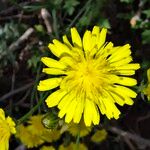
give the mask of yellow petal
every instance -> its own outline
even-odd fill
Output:
[[[93,102],[92,104],[91,107],[92,105],[93,115],[93,123],[94,125],[98,125],[100,120],[100,117],[99,112],[97,107]]]
[[[42,57],[41,60],[46,66],[54,68],[65,69],[66,67],[64,64],[59,61],[55,60],[51,58],[46,57]]]
[[[118,61],[112,62],[110,65],[115,67],[124,65],[129,63],[133,60],[131,56],[129,56],[127,57],[122,59]]]
[[[81,119],[83,111],[84,105],[84,99],[82,98],[78,100],[78,102],[74,115],[73,119],[75,123],[79,123]]]
[[[134,75],[135,74],[135,70],[119,70],[114,74],[121,75],[129,75],[127,76],[131,75]]]
[[[127,86],[133,86],[137,84],[137,81],[135,79],[127,77],[120,77],[122,76],[118,77],[118,79],[116,83]]]
[[[108,105],[105,113],[106,116],[109,120],[113,118],[112,109],[110,106],[111,105]],[[107,105],[107,103],[104,104]]]
[[[66,117],[65,118],[65,122],[69,123],[69,121],[70,123],[73,118],[76,108],[77,104],[77,100],[75,99],[73,100],[72,101],[69,106],[67,110]]]
[[[86,126],[91,126],[92,120],[93,115],[92,117],[92,111],[93,111],[91,106],[93,102],[90,100],[86,99],[85,101],[84,114],[84,121]]]
[[[81,38],[78,32],[74,26],[72,29],[71,27],[71,33],[72,41],[75,47],[82,47],[82,43]]]
[[[72,55],[73,59],[74,59],[78,61],[79,60],[83,61],[85,59],[83,50],[81,48],[77,47],[73,47],[72,49],[73,53]]]
[[[67,93],[67,92],[60,90],[58,90],[54,92],[49,96],[47,98],[45,101],[48,106],[49,107],[53,107],[57,105],[60,101]]]
[[[126,104],[129,105],[133,105],[134,101],[129,97],[129,94],[124,95],[126,94],[124,93],[122,94],[121,92],[115,89],[113,89],[115,90],[110,92],[112,93],[110,93],[114,99],[116,103],[117,103],[122,106],[122,105]]]
[[[131,45],[127,44],[123,46],[118,49],[113,53],[112,54],[108,59],[109,62],[114,62],[122,59],[126,57],[130,56],[131,53],[130,46]]]
[[[128,64],[116,67],[117,70],[136,70],[140,68],[140,65],[136,63],[132,63],[134,64]]]
[[[48,46],[51,51],[55,56],[60,57],[63,55],[68,55],[69,54],[70,56],[71,52],[69,48],[69,47],[66,46],[66,45],[55,39],[53,41],[54,44],[51,44],[51,42]]]
[[[94,26],[92,32],[92,34],[98,37],[100,31],[100,27],[98,26]]]
[[[64,35],[63,38],[63,42],[70,48],[72,48],[72,46],[68,39],[66,35]]]
[[[120,112],[111,100],[112,99],[107,98],[104,103],[105,103],[106,109],[106,115],[108,118],[109,119],[113,118],[118,119],[120,114]]]
[[[74,95],[71,94],[70,96],[69,94],[63,98],[58,105],[58,107],[60,110],[58,116],[61,118],[65,115],[67,111],[70,106],[70,104],[73,100],[75,98]]]
[[[61,52],[54,44],[50,43],[49,43],[48,47],[53,54],[58,57],[60,57],[60,56],[62,53]]]
[[[10,139],[7,139],[1,142],[0,143],[0,150],[9,150],[9,141],[8,140]]]
[[[112,92],[110,92],[110,93],[113,98],[115,102],[121,106],[123,106],[125,103],[124,98],[117,94]]]
[[[39,84],[37,88],[39,91],[45,91],[53,89],[59,86],[61,81],[62,81],[62,78],[52,78],[44,80],[43,80],[39,82]]]
[[[70,103],[70,101],[71,101],[77,96],[73,93],[68,92],[68,94],[64,97],[63,97],[58,105],[58,108],[61,109],[66,105]]]
[[[94,46],[91,46],[97,48],[95,49],[97,53],[98,48],[98,44],[99,40],[98,42],[99,38],[100,28],[98,26],[94,26],[92,32],[92,37],[91,41],[93,44],[92,45]]]
[[[73,80],[73,75],[71,74],[72,75],[65,76],[62,81],[60,85],[60,88],[63,89],[67,90],[68,92],[68,86],[70,91],[71,90],[73,89],[73,91],[76,85],[75,85],[71,83],[75,83],[74,79],[73,81],[72,78]]]
[[[66,45],[55,39],[54,38],[53,42],[55,46],[56,46],[59,51],[60,55],[59,57],[63,54],[71,54],[71,52],[70,48]]]
[[[129,105],[133,105],[134,102],[131,98],[126,96],[125,99],[125,104]]]
[[[12,134],[15,134],[16,132],[15,125],[16,125],[14,121],[13,121],[11,117],[8,116],[6,119],[7,123],[8,123]]]
[[[67,66],[71,66],[75,64],[74,59],[72,57],[66,56],[64,58],[63,56],[60,60],[60,62]]]
[[[65,71],[55,68],[44,68],[42,71],[42,72],[53,75],[60,75],[65,74]]]
[[[5,120],[5,115],[4,110],[0,108],[0,119]]]
[[[135,92],[132,90],[126,87],[118,85],[116,85],[113,87],[113,91],[114,91],[121,94],[122,96],[125,95],[132,98],[136,98],[137,95],[136,92]]]
[[[122,85],[129,86],[133,86],[137,84],[137,81],[135,79],[127,77],[114,75],[109,75],[108,78],[110,82],[111,80],[111,83],[121,84]]]
[[[115,106],[113,97],[112,97],[110,93],[106,91],[104,91],[103,94],[102,100],[105,105],[105,114],[109,120],[110,119],[113,118],[118,119],[120,114],[120,112],[116,106]]]
[[[99,97],[99,101],[98,106],[101,112],[101,114],[105,114],[106,112],[106,107],[103,101],[103,98],[101,94]]]
[[[103,28],[102,29],[99,34],[98,41],[98,49],[100,49],[104,44],[106,39],[107,29]]]
[[[85,53],[87,53],[91,50],[92,42],[91,36],[91,32],[87,30],[84,34],[83,39],[83,46]]]
[[[107,44],[103,46],[102,47],[98,52],[97,51],[96,58],[99,58],[103,56],[105,58],[112,53],[111,52],[111,51],[113,47],[113,43],[111,42],[107,43],[109,44],[105,43]]]

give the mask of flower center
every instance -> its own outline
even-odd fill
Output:
[[[87,94],[85,95],[89,95],[89,93],[92,94],[90,93],[95,93],[97,91],[102,92],[102,85],[103,87],[105,83],[104,79],[106,76],[106,75],[101,64],[98,65],[96,61],[97,60],[92,59],[90,60],[78,63],[76,66],[76,68],[74,74],[74,81],[76,81],[76,89],[77,87],[79,91],[82,90]]]

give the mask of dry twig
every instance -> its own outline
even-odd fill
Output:
[[[50,34],[52,32],[52,28],[50,20],[51,16],[47,10],[48,9],[42,8],[41,11],[41,15],[44,21],[45,25],[47,29],[47,32]]]
[[[33,28],[28,28],[30,29],[27,29],[21,37],[16,41],[9,46],[9,50],[12,51],[13,51],[19,48],[20,45],[24,42],[33,34],[34,30]]]
[[[18,49],[34,32],[34,29],[32,28],[28,28],[30,29],[27,29],[21,37],[16,41],[11,44],[8,49],[9,52],[13,52],[14,51]],[[4,57],[6,55],[7,55],[8,52],[6,51],[5,51],[0,55],[0,59]]]
[[[115,127],[108,127],[108,130],[114,133],[119,135],[120,136],[124,137],[125,138],[133,141],[136,142],[137,145],[143,147],[150,147],[150,140],[140,137],[139,135],[130,133],[131,132],[124,131]]]
[[[29,88],[33,85],[33,83],[29,83],[25,85],[12,91],[11,91],[8,93],[4,95],[0,98],[0,101],[2,101],[12,96],[13,95],[14,95],[20,92],[24,91]]]

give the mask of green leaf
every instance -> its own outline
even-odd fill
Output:
[[[150,9],[147,10],[142,11],[142,13],[143,13],[148,17],[146,18],[150,18]]]
[[[40,32],[44,33],[45,31],[42,25],[39,24],[34,26],[37,31]]]
[[[131,3],[134,1],[132,0],[120,0],[120,2]]]
[[[37,68],[37,66],[40,61],[40,56],[36,56],[34,55],[27,61],[28,65],[28,69],[29,68],[33,67],[31,68]]]
[[[111,27],[109,22],[108,19],[104,18],[101,18],[99,21],[100,26],[105,28],[110,29]]]
[[[41,5],[41,3],[37,3],[33,5],[29,5],[23,6],[23,9],[30,12],[36,11],[42,9],[44,7],[46,7],[46,5]]]
[[[69,15],[72,15],[74,13],[75,9],[76,6],[80,4],[81,3],[76,0],[66,0],[64,6],[63,7]]]

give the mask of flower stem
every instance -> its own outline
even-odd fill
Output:
[[[18,120],[17,121],[17,125],[21,124],[22,123],[28,119],[34,112],[38,110],[39,106],[42,106],[40,105],[44,102],[43,101],[47,96],[47,94],[44,95],[44,97],[42,93],[40,96],[40,99],[38,103],[27,113]]]
[[[65,30],[67,31],[72,27],[81,15],[87,7],[91,2],[93,0],[88,0],[85,5],[81,8],[79,12],[74,18],[70,24],[69,24],[67,29]]]
[[[79,150],[80,138],[80,132],[79,130],[76,141],[76,145],[75,150]]]

